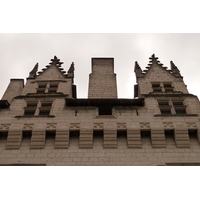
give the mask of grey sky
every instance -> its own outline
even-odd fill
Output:
[[[0,63],[1,75],[0,96],[2,96],[9,83],[11,78],[21,78],[25,79],[28,77],[29,73],[37,62],[39,63],[39,70],[45,67],[55,55],[64,63],[63,66],[66,71],[70,66],[71,62],[75,62],[75,83],[77,86],[77,90],[78,98],[87,98],[88,92],[88,83],[89,73],[91,73],[91,57],[114,57],[115,67],[115,72],[117,75],[118,97],[121,98],[133,98],[133,86],[136,82],[134,71],[134,62],[137,61],[143,70],[149,62],[149,57],[154,53],[165,66],[169,68],[171,59],[179,69],[188,88],[189,92],[200,97],[199,82],[200,66],[199,68],[200,58],[199,54],[200,50],[200,34],[194,33],[196,34],[164,34],[160,33],[154,34],[149,34],[145,33],[141,34],[132,33],[122,34],[113,33],[103,34],[104,33],[96,34],[66,33],[36,34],[27,33],[19,34],[10,33],[12,34],[0,34]]]

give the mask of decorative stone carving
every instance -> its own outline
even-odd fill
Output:
[[[10,126],[10,124],[1,124],[0,129],[1,130],[8,130]]]
[[[56,125],[58,124],[54,123],[47,123],[46,129],[56,129]]]
[[[24,130],[32,130],[33,126],[33,124],[24,124],[23,129]]]
[[[143,129],[150,129],[150,123],[145,122],[141,122],[143,123],[140,123],[140,128]]]
[[[94,123],[94,127],[92,128],[97,129],[103,129],[103,123]]]
[[[126,123],[117,123],[117,129],[126,129]]]
[[[70,129],[80,129],[80,123],[71,123],[70,125]]]
[[[163,122],[164,129],[173,129],[174,127],[173,123],[171,122]]]
[[[189,130],[190,129],[197,129],[197,126],[195,122],[186,122],[186,124]]]

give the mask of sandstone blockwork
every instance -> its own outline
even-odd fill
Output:
[[[74,82],[74,65],[73,61],[67,72],[62,67],[63,63],[55,56],[47,66],[38,72],[38,62],[30,72],[25,84],[23,79],[12,79],[0,101],[0,165],[21,166],[44,166],[48,165],[85,166],[132,166],[136,165],[173,166],[187,166],[200,165],[200,105],[198,97],[189,93],[178,68],[171,60],[171,68],[164,67],[153,53],[146,69],[142,70],[137,61],[134,70],[137,82],[134,87],[134,99],[121,99],[117,97],[117,83],[114,71],[114,58],[92,58],[92,71],[89,77],[88,99],[77,98],[76,86]]]

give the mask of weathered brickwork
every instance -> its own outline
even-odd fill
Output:
[[[61,68],[62,64],[56,56],[50,64],[40,72],[37,64],[30,73],[25,86],[22,79],[12,79],[0,102],[0,165],[79,165],[83,166],[98,165],[200,165],[200,106],[198,98],[188,92],[178,69],[172,61],[170,71],[160,63],[153,54],[147,69],[142,71],[136,61],[135,70],[137,81],[137,90],[135,90],[137,98],[133,99],[117,99],[116,75],[114,73],[114,58],[93,58],[92,63],[92,71],[90,75],[88,99],[77,99],[73,83],[74,73],[74,64],[71,65],[67,73]]]

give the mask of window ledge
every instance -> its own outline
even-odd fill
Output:
[[[98,115],[100,116],[96,116],[96,118],[108,118],[115,119],[116,117],[117,116],[109,115]]]
[[[173,117],[192,117],[190,116],[196,117],[199,115],[195,114],[155,114],[154,117],[168,117],[166,116]]]
[[[31,115],[25,115],[21,116],[15,116],[15,118],[42,118],[40,117],[44,118],[48,117],[49,118],[53,118],[56,116],[54,115],[35,115],[37,116]]]

